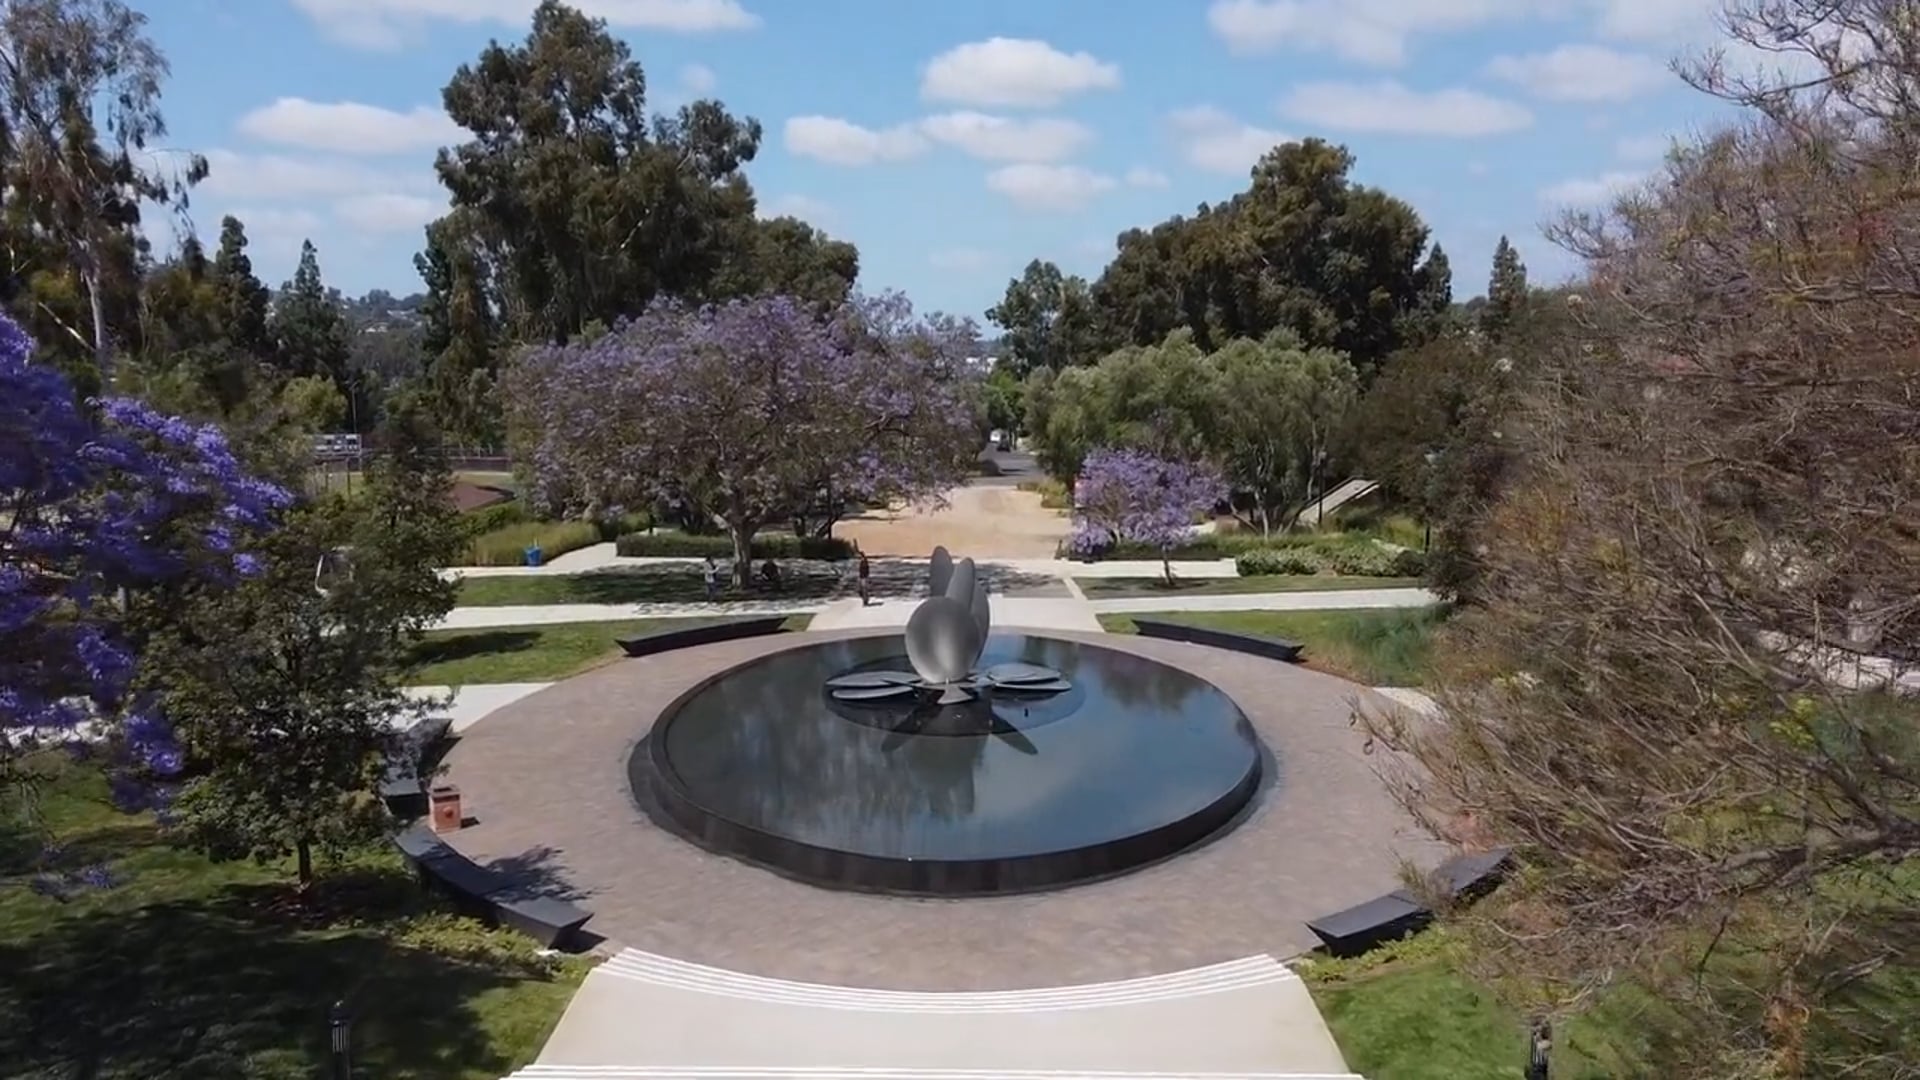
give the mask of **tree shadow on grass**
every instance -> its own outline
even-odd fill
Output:
[[[414,644],[412,659],[421,666],[529,650],[535,647],[540,639],[538,632],[529,630],[482,630],[424,638]]]
[[[323,906],[357,910],[357,921],[314,927],[312,912],[288,907],[283,886],[233,884],[205,898],[148,903],[131,910],[74,912],[28,938],[0,944],[0,1058],[10,1076],[57,1078],[305,1078],[327,1074],[327,1009],[334,1000],[344,1000],[353,1014],[356,1077],[422,1077],[501,1076],[518,1066],[530,1047],[502,1048],[489,1028],[506,1018],[505,991],[546,978],[529,951],[522,962],[426,947],[398,933],[403,912],[419,909],[404,876],[389,872],[345,875]]]

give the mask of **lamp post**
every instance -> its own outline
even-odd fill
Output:
[[[332,1080],[351,1080],[351,1018],[344,1001],[336,1001],[328,1012],[329,1034],[329,1048]]]
[[[1426,498],[1422,501],[1425,505],[1423,515],[1423,553],[1430,552],[1432,505],[1433,501],[1432,494],[1434,484],[1433,469],[1440,456],[1437,450],[1429,450],[1423,455],[1428,471],[1425,478]]]

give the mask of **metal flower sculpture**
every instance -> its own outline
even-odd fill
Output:
[[[1059,671],[1025,662],[1007,662],[976,670],[990,631],[990,606],[987,592],[970,557],[956,563],[944,547],[935,547],[930,562],[929,597],[920,603],[908,620],[905,633],[906,652],[914,672],[882,671],[856,672],[826,680],[833,699],[850,702],[890,702],[909,697],[936,696],[937,704],[952,704],[974,700],[987,690],[1016,695],[1046,696],[1071,689]]]

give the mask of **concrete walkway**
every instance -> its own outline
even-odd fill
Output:
[[[1071,597],[1053,598],[1010,597],[995,595],[990,598],[992,626],[997,630],[1022,629],[1071,630],[1097,633],[1103,631],[1096,616],[1085,600]],[[809,626],[812,630],[840,630],[904,626],[921,599],[886,599],[864,606],[855,598],[834,602],[815,615]]]
[[[1382,588],[1269,593],[1199,595],[1160,597],[1132,597],[1090,600],[1089,605],[1096,613],[1120,613],[1174,611],[1296,611],[1416,608],[1429,606],[1439,602],[1439,597],[1422,588]]]
[[[1299,977],[1267,955],[1157,976],[1099,984],[1031,990],[942,993],[865,990],[760,977],[627,949],[590,973],[533,1066],[514,1074],[515,1078],[706,1076],[710,1077],[1110,1077],[1228,1076],[1336,1080],[1354,1078]]]
[[[599,622],[668,618],[706,618],[759,615],[816,613],[827,609],[830,601],[744,601],[736,603],[685,603],[597,604],[585,603],[456,607],[433,629],[480,629],[512,626]]]
[[[613,543],[603,543],[564,554],[540,567],[515,566],[461,567],[443,569],[442,576],[454,578],[561,576],[652,567],[696,567],[703,561],[699,558],[654,556],[618,557]],[[975,557],[983,569],[995,568],[1018,575],[1061,578],[1159,578],[1164,572],[1159,560],[1114,560],[1088,563],[1054,558],[1001,558]],[[1194,580],[1238,577],[1236,565],[1231,558],[1204,560],[1175,560],[1172,564],[1176,577]],[[924,564],[926,557],[902,558],[887,555],[884,561]],[[964,557],[969,553],[956,551],[956,557]]]

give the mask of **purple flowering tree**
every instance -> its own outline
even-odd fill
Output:
[[[246,475],[219,430],[155,412],[137,401],[112,399],[80,405],[64,375],[31,362],[33,344],[13,321],[0,314],[0,781],[18,777],[24,761],[37,751],[113,733],[115,792],[130,807],[150,805],[181,766],[181,751],[163,717],[129,698],[138,656],[124,625],[129,599],[192,578],[230,578],[252,571],[251,558],[238,550],[247,533],[266,527],[291,498],[284,491]]]
[[[510,367],[506,381],[511,423],[542,492],[570,492],[591,511],[670,498],[698,507],[733,539],[736,575],[745,580],[752,538],[761,528],[817,505],[823,492],[914,498],[932,497],[965,478],[978,451],[975,376],[965,364],[977,338],[969,322],[916,316],[903,296],[858,297],[825,313],[793,298],[768,296],[697,308],[661,300],[639,317],[594,340],[528,351]]]
[[[1195,519],[1225,499],[1227,490],[1219,475],[1208,466],[1164,459],[1140,450],[1102,449],[1087,455],[1075,487],[1075,523],[1067,545],[1074,554],[1089,555],[1123,541],[1145,545],[1160,551],[1166,583],[1174,583],[1169,551],[1190,537]]]

